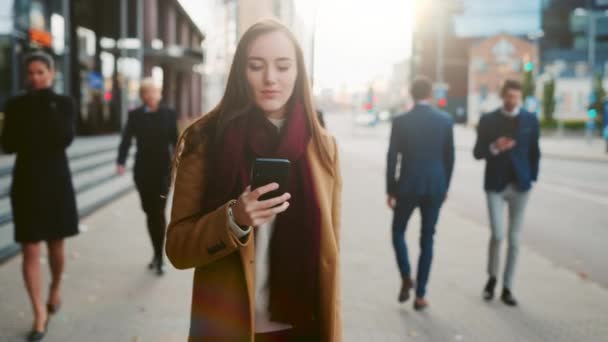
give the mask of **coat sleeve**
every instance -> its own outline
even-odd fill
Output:
[[[531,178],[533,181],[537,181],[538,177],[540,160],[541,154],[539,143],[540,133],[540,126],[537,118],[534,118],[533,140],[530,145],[529,154],[529,159],[531,167]]]
[[[477,138],[473,153],[475,159],[489,159],[495,157],[490,151],[490,145],[494,142],[491,139],[488,125],[487,121],[488,117],[484,115],[480,120],[477,129]]]
[[[122,134],[121,141],[119,146],[117,162],[118,165],[125,165],[132,142],[134,135],[134,122],[133,113],[130,113],[127,119],[127,122]]]
[[[181,157],[177,169],[171,219],[167,232],[166,254],[171,262],[176,268],[181,269],[200,267],[207,265],[238,251],[241,246],[245,246],[250,243],[252,234],[248,235],[243,241],[239,241],[230,231],[228,213],[228,203],[207,214],[201,214],[205,182],[204,165],[202,150],[198,149]]]
[[[398,182],[396,178],[396,171],[398,156],[399,135],[398,124],[398,118],[392,121],[392,126],[389,144],[389,148],[387,153],[386,186],[386,191],[388,195],[396,195]],[[403,169],[404,158],[401,158],[402,167]]]
[[[445,171],[446,177],[446,189],[449,189],[450,184],[453,172],[454,165],[455,161],[454,140],[453,127],[453,121],[450,119],[449,126],[447,129],[446,137],[443,154]]]
[[[18,113],[15,113],[15,107],[14,100],[10,99],[6,104],[4,115],[4,119],[1,140],[3,150],[7,153],[14,153],[18,151],[20,146],[20,138],[22,135],[21,129],[19,123],[19,118],[17,117]]]
[[[334,228],[334,234],[338,248],[340,249],[341,218],[342,198],[342,189],[343,185],[341,171],[340,159],[338,146],[334,138],[334,161],[335,179],[333,192],[332,207],[332,224]]]

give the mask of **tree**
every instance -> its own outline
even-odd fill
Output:
[[[555,99],[555,79],[551,79],[545,83],[543,89],[543,116],[546,122],[554,122],[554,114],[556,102]]]
[[[533,70],[526,70],[524,74],[523,89],[523,98],[526,99],[530,96],[534,96],[535,92],[535,87]]]

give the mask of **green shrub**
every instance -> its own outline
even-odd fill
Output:
[[[563,128],[567,130],[584,130],[586,125],[586,120],[582,119],[569,119],[563,121]],[[540,123],[542,129],[556,129],[560,126],[558,120],[553,119],[549,120],[543,119]]]

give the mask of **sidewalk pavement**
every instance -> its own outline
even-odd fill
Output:
[[[385,207],[382,174],[384,156],[364,141],[341,139],[344,182],[341,257],[344,329],[346,342],[399,341],[538,341],[559,342],[608,340],[608,290],[588,281],[565,269],[554,266],[550,261],[526,247],[522,247],[515,292],[522,304],[517,308],[506,307],[498,301],[486,303],[481,299],[481,289],[485,280],[485,253],[489,233],[487,228],[457,214],[447,204],[437,228],[435,256],[428,294],[431,306],[424,312],[414,312],[411,302],[401,305],[396,302],[400,281],[391,245],[390,230],[391,213]],[[52,319],[46,341],[104,341],[142,342],[147,341],[185,341],[188,327],[192,271],[179,271],[169,267],[167,274],[159,279],[145,267],[152,255],[137,194],[131,193],[82,221],[86,232],[68,241],[68,260],[62,311]],[[0,266],[0,318],[0,341],[21,341],[31,326],[31,313],[20,272],[20,256]],[[415,269],[419,220],[417,215],[410,224],[408,236],[411,258]]]
[[[170,268],[165,276],[159,279],[152,271],[147,270],[147,265],[153,254],[145,226],[145,220],[136,191],[132,192],[81,221],[81,229],[86,231],[67,241],[67,261],[63,292],[63,304],[60,312],[52,318],[45,341],[69,342],[74,341],[101,342],[186,341],[189,321],[192,271],[180,271]],[[20,271],[21,257],[19,256],[0,266],[0,282],[2,286],[0,293],[0,342],[24,341],[24,337],[31,327],[32,315]],[[50,276],[47,270],[44,276],[47,285]],[[46,259],[42,258],[46,270]]]

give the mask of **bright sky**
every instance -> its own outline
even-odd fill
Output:
[[[318,3],[317,21],[315,77],[315,89],[332,88],[337,90],[346,87],[350,89],[366,88],[370,82],[380,77],[389,77],[393,65],[409,57],[411,48],[411,31],[412,19],[411,0],[296,0],[296,13],[311,26],[314,22],[314,10]],[[211,13],[205,13],[204,7],[199,0],[180,0],[196,22],[200,23],[203,31]]]
[[[315,89],[328,88],[340,89],[344,86],[349,89],[366,88],[370,82],[379,77],[389,77],[393,65],[409,57],[411,53],[411,33],[412,19],[411,0],[318,0],[320,4],[318,15],[315,74]],[[298,5],[304,2],[315,2],[307,0],[299,0]]]

